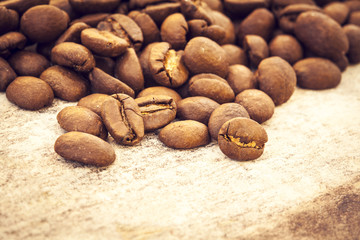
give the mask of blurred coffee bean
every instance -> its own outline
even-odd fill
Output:
[[[291,65],[303,58],[303,50],[301,45],[297,39],[291,35],[286,34],[282,34],[275,37],[270,41],[269,46],[270,56],[278,56],[282,58],[291,64]]]
[[[341,25],[347,20],[350,10],[348,6],[344,3],[340,2],[332,2],[324,6],[323,10],[325,14],[329,16]]]
[[[256,83],[254,78],[253,73],[250,69],[243,65],[235,64],[236,65],[231,65],[229,68],[229,72],[226,79],[232,89],[236,95],[244,90],[254,88],[256,87]]]
[[[20,15],[30,8],[38,5],[42,5],[49,4],[49,1],[51,0],[4,0],[0,1],[0,6],[4,6],[9,9],[11,9],[17,11]]]
[[[2,56],[6,58],[7,57],[10,55],[12,50],[22,49],[24,48],[27,41],[26,37],[21,33],[19,32],[9,32],[0,36],[0,57]]]
[[[359,63],[360,61],[360,26],[359,26],[352,24],[348,24],[343,27],[343,31],[344,31],[348,39],[349,43],[349,49],[347,53],[348,61],[349,59],[350,63]]]

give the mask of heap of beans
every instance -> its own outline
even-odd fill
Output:
[[[208,144],[212,139],[217,140],[221,151],[230,158],[237,160],[252,160],[261,156],[268,138],[261,124],[272,117],[275,107],[288,101],[297,86],[308,89],[322,89],[335,88],[340,82],[342,73],[348,65],[360,62],[360,1],[305,0],[143,0],[1,0],[0,5],[0,91],[6,91],[7,99],[21,108],[29,110],[37,110],[52,104],[54,97],[71,102],[78,102],[76,106],[66,107],[57,114],[57,121],[66,132],[55,141],[55,151],[66,159],[99,166],[107,166],[116,159],[115,151],[107,141],[109,134],[120,145],[137,145],[147,132],[158,131],[159,139],[168,147],[180,149],[194,148]]]

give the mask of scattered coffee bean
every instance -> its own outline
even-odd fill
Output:
[[[55,43],[55,45],[59,44],[63,42],[68,42],[81,43],[81,32],[85,29],[89,28],[91,27],[87,24],[83,22],[79,22],[74,24],[73,24],[59,37]]]
[[[254,88],[256,87],[256,83],[254,79],[253,73],[250,69],[243,65],[236,64],[229,67],[229,72],[226,79],[233,91],[234,91],[235,95],[241,92],[246,89]]]
[[[26,37],[21,33],[17,32],[9,32],[0,36],[0,56],[7,57],[10,55],[12,50],[18,49],[22,49],[24,48],[27,41]]]
[[[247,56],[251,67],[252,67],[256,68],[261,61],[266,58],[269,57],[269,50],[268,46],[266,42],[261,36],[255,35],[245,35],[243,39],[243,48],[246,53]]]
[[[39,77],[41,73],[49,67],[50,67],[50,63],[45,57],[40,54],[24,50],[23,51],[19,51],[11,55],[11,56],[8,61],[12,67],[16,72],[19,76],[30,76]]]
[[[153,42],[160,42],[161,38],[160,33],[160,31],[153,19],[147,14],[139,11],[132,11],[127,15],[134,20],[141,29],[143,34],[143,45],[145,46]]]
[[[175,13],[173,14],[168,16],[163,22],[161,26],[161,37],[162,41],[167,42],[170,44],[173,49],[177,50],[184,49],[185,46],[187,42],[186,36],[188,32],[188,25],[184,16],[180,13]]]
[[[112,97],[108,95],[104,94],[96,93],[94,93],[80,99],[77,105],[85,107],[91,110],[100,116],[101,116],[101,107],[104,102],[109,99],[112,99]]]
[[[282,34],[273,38],[269,44],[270,57],[271,56],[278,56],[282,58],[291,64],[291,65],[303,58],[303,49],[301,45],[298,40],[294,37],[290,35],[286,34]]]
[[[177,107],[180,100],[181,102],[182,98],[175,90],[166,87],[160,86],[155,86],[153,87],[149,87],[144,89],[140,92],[138,93],[137,98],[143,97],[151,95],[163,95],[171,97],[174,101]]]

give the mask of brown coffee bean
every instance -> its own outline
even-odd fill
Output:
[[[236,64],[240,64],[246,66],[248,65],[248,60],[246,54],[244,50],[238,46],[231,44],[226,44],[221,46],[225,51],[226,52],[228,61],[230,66]]]
[[[52,104],[54,97],[54,93],[49,84],[38,78],[27,76],[25,77],[18,77],[13,81],[9,85],[6,90],[6,96],[8,100],[21,108],[28,110],[37,110]]]
[[[0,57],[0,91],[5,91],[7,87],[17,76],[15,72],[5,59],[4,59]]]
[[[146,46],[150,43],[155,42],[160,42],[161,40],[160,31],[153,19],[147,14],[139,11],[132,11],[127,15],[131,18],[132,18],[141,29],[143,34],[143,45]]]
[[[105,94],[95,93],[93,94],[91,94],[80,99],[77,105],[78,106],[82,106],[87,108],[91,110],[100,116],[101,116],[101,107],[103,103],[107,100],[113,98],[110,96]]]
[[[140,142],[144,136],[144,122],[139,107],[133,98],[125,94],[116,94],[112,95],[113,99],[109,99],[102,104],[101,111],[101,116],[106,127],[108,131],[117,143],[125,145],[134,145]]]
[[[234,0],[224,0],[224,8],[231,14],[238,17],[245,17],[249,15],[252,11],[259,8],[263,8],[268,7],[269,3],[267,0],[246,0],[242,1]]]
[[[341,25],[342,24],[347,20],[350,10],[348,6],[344,3],[340,2],[332,2],[328,4],[323,8],[325,14],[329,16]]]
[[[343,31],[344,31],[349,41],[349,50],[347,53],[347,55],[349,62],[354,63],[359,63],[360,61],[360,27],[356,25],[352,24],[348,24],[343,27]]]
[[[43,56],[37,53],[24,50],[23,51],[19,51],[13,54],[8,60],[13,69],[15,70],[18,75],[23,76],[30,76],[39,77],[42,72],[49,67],[50,67],[50,62]]]
[[[206,37],[218,43],[222,41],[224,39],[225,35],[225,30],[221,27],[217,25],[213,25],[209,26],[205,20],[199,19],[194,19],[187,22],[188,26],[190,39],[196,37],[201,36]]]
[[[137,98],[135,100],[139,107],[143,118],[144,122],[145,131],[152,131],[163,127],[175,119],[176,115],[177,109],[176,105],[174,101],[171,97],[163,95],[151,95],[153,96],[148,96]]]
[[[200,19],[205,20],[208,24],[212,24],[211,12],[212,10],[202,1],[194,1],[180,0],[180,6],[181,12],[186,18],[187,19],[191,20],[192,19]]]
[[[219,132],[218,139],[218,143],[221,151],[227,156],[232,159],[242,161],[253,160],[258,158],[262,155],[264,150],[265,144],[268,140],[267,134],[264,128],[257,122],[247,118],[243,118],[234,118],[224,123]]]
[[[217,43],[207,38],[203,37],[195,37],[188,42],[185,48],[184,53],[184,62],[186,66],[192,74],[207,73],[212,73],[217,75],[221,77],[226,77],[228,70],[229,62],[228,64],[226,53]]]
[[[91,27],[87,24],[83,22],[80,22],[72,24],[60,37],[59,37],[55,43],[55,45],[59,44],[63,42],[68,42],[81,43],[81,32],[85,29],[89,28]]]
[[[18,27],[19,23],[19,14],[15,11],[7,8],[3,6],[0,6],[0,35],[11,31],[15,31]]]
[[[4,1],[0,1],[0,6],[4,6],[9,9],[15,10],[16,11],[20,14],[24,13],[28,9],[37,5],[49,4],[49,0],[25,0],[27,1],[21,0],[2,0]]]
[[[219,131],[222,125],[227,121],[233,118],[239,117],[250,118],[250,117],[248,113],[244,107],[237,103],[226,103],[221,105],[214,110],[210,116],[208,124],[209,130],[211,137],[215,140],[217,140]]]
[[[64,42],[55,46],[51,51],[51,61],[56,64],[63,66],[72,68],[76,71],[81,72],[88,72],[92,70],[95,66],[95,61],[93,55],[90,50],[83,46],[79,44],[71,42]]]
[[[196,96],[194,97],[190,97],[182,99],[178,104],[177,113],[177,117],[181,119],[188,120],[194,120],[202,123],[206,125],[207,125],[211,114],[220,104],[213,100],[209,98],[201,96]]]
[[[150,16],[158,26],[161,26],[162,23],[166,17],[174,13],[179,12],[180,12],[180,3],[178,2],[163,2],[165,3],[161,3],[154,5],[149,5],[145,7],[142,11]]]
[[[95,67],[89,74],[89,78],[91,85],[91,91],[95,93],[111,94],[122,93],[126,94],[134,98],[135,97],[135,93],[133,89],[131,89],[128,85],[106,73],[100,69]]]
[[[259,65],[257,70],[254,75],[257,83],[258,83],[259,89],[263,91],[271,97],[276,106],[286,102],[291,96],[295,90],[296,84],[296,76],[295,72],[289,63],[279,57],[275,56],[264,59]]]
[[[244,107],[248,113],[251,119],[252,119],[261,124],[269,119],[273,116],[275,108],[275,105],[271,98],[265,93],[264,92],[257,89],[247,89],[238,94],[235,99],[235,102],[238,103]]]
[[[91,0],[69,0],[69,2],[74,10],[80,13],[85,14],[94,13],[98,13],[111,12],[116,9],[120,2],[120,0],[99,0],[95,1]]]
[[[301,45],[297,39],[290,35],[286,34],[281,34],[272,39],[269,45],[270,56],[278,56],[282,58],[291,64],[291,65],[303,58],[303,50]]]
[[[69,24],[72,25],[79,23],[84,23],[90,26],[91,27],[97,27],[97,26],[100,22],[105,20],[111,14],[107,13],[96,13],[92,14],[88,14],[74,20]]]
[[[100,167],[108,166],[116,160],[116,155],[114,150],[110,144],[100,138],[90,134],[81,132],[69,132],[62,135],[56,140],[54,147],[55,152],[67,160],[74,161],[86,164],[94,165]]]
[[[273,0],[271,4],[271,10],[275,16],[279,19],[280,15],[282,10],[288,6],[293,5],[301,4],[308,5],[316,5],[314,1],[312,0]],[[297,19],[293,19],[294,21]]]
[[[123,82],[129,86],[136,92],[137,92],[141,91],[144,87],[144,78],[142,72],[142,70],[139,59],[134,49],[132,48],[127,48],[124,54],[123,54],[117,58],[114,70],[115,76]]]
[[[100,69],[110,75],[114,75],[114,73],[115,61],[111,58],[110,57],[106,57],[98,56],[94,55],[94,58],[96,63],[96,67]]]
[[[235,95],[241,92],[246,89],[256,88],[256,83],[254,79],[253,73],[250,69],[243,65],[235,64],[236,65],[231,65],[229,68],[229,72],[226,79],[233,91],[234,91]]]
[[[79,75],[75,72],[67,68],[61,66],[55,65],[45,70],[40,76],[40,78],[49,84],[53,90],[56,97],[64,100],[74,102],[72,101],[77,101],[83,97],[88,94],[88,86],[84,78]]]
[[[211,11],[212,24],[209,28],[217,26],[221,28],[222,28],[225,33],[225,34],[224,38],[220,39],[217,41],[220,45],[227,44],[235,44],[236,35],[235,33],[235,29],[234,25],[229,17],[223,13],[218,11]]]
[[[160,131],[159,136],[160,141],[164,143],[167,147],[178,149],[189,149],[194,148],[205,145],[209,143],[211,139],[210,139],[207,126],[202,123],[192,120],[185,120],[183,121],[179,121],[171,123],[166,126]]]
[[[192,96],[204,96],[214,100],[219,103],[223,103],[230,102],[234,100],[235,96],[234,92],[226,80],[214,74],[200,74],[193,76],[190,80],[188,84],[188,88],[189,92]]]
[[[219,12],[223,12],[223,10],[222,1],[220,0],[203,0],[203,2],[207,4],[207,6],[211,9]]]
[[[181,102],[182,98],[174,89],[173,91],[173,89],[161,86],[155,86],[153,87],[149,87],[144,89],[140,92],[138,93],[137,98],[153,95],[163,95],[171,97],[174,101],[177,107],[180,100]]]
[[[20,22],[20,26],[21,30],[30,40],[34,42],[38,42],[42,43],[54,41],[64,32],[67,27],[70,20],[68,14],[64,11],[54,6],[48,5],[41,5],[30,8],[22,15]]]
[[[187,69],[183,63],[183,51],[175,51],[174,49],[170,49],[170,44],[166,42],[159,42],[161,43],[156,43],[151,47],[149,55],[149,62],[148,66],[152,77],[157,83],[164,86],[173,88],[178,87],[182,85],[187,81],[189,73]]]
[[[326,89],[336,87],[340,83],[341,77],[341,71],[334,63],[327,59],[321,58],[307,58],[297,62],[293,67],[296,73],[297,83],[300,87],[310,89],[315,89],[319,90],[322,89]]]
[[[161,37],[162,41],[167,42],[170,44],[173,49],[177,50],[184,49],[185,46],[187,42],[186,36],[188,32],[188,25],[186,21],[184,16],[180,13],[175,13],[173,14],[168,16],[164,21],[161,26]]]
[[[64,11],[68,14],[70,19],[74,19],[78,17],[78,15],[74,10],[68,0],[50,0],[49,5],[55,6]]]
[[[360,26],[360,11],[353,11],[355,12],[351,12],[349,16],[348,23],[349,24],[353,24],[359,26]]]
[[[85,107],[79,106],[69,106],[61,110],[57,115],[57,120],[61,128],[69,132],[72,131],[76,131],[88,133],[106,140],[108,133],[101,119],[101,117],[94,112],[89,109]]]
[[[255,35],[246,35],[243,39],[243,48],[246,53],[247,56],[250,64],[249,65],[255,68],[256,68],[261,61],[269,56],[269,50],[268,46],[266,42],[261,36]]]
[[[142,69],[143,75],[146,80],[144,83],[147,86],[151,86],[156,85],[153,79],[150,68],[150,55],[151,49],[153,46],[158,44],[158,42],[153,42],[155,43],[151,43],[144,48],[141,52],[139,57],[139,61]]]
[[[24,48],[27,41],[26,37],[21,33],[17,32],[9,32],[0,36],[0,56],[7,57],[10,55],[12,50],[18,49],[22,49]]]

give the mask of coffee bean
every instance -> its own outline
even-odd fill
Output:
[[[21,33],[17,32],[9,32],[0,36],[0,56],[7,57],[10,55],[11,55],[11,51],[17,49],[22,49],[24,48],[27,41],[26,37]]]
[[[238,64],[246,66],[248,65],[248,60],[245,51],[241,48],[240,47],[233,44],[226,44],[221,46],[225,51],[226,52],[228,61],[230,66],[236,64]]]
[[[347,20],[350,10],[348,6],[344,3],[340,2],[332,2],[328,4],[323,8],[325,14],[329,16],[341,25],[342,24]]]
[[[275,108],[275,105],[271,98],[265,93],[264,92],[257,89],[247,89],[238,94],[235,99],[235,102],[238,103],[244,107],[248,113],[251,119],[252,119],[261,124],[269,119],[273,116]]]
[[[225,35],[225,30],[221,27],[217,25],[211,25],[209,26],[205,20],[199,19],[194,19],[187,22],[189,31],[190,38],[192,38],[200,36],[206,37],[218,43],[224,39]]]
[[[49,67],[50,67],[50,62],[43,56],[37,53],[24,50],[23,51],[19,51],[13,54],[8,60],[10,64],[19,76],[30,76],[39,77],[41,73]]]
[[[153,87],[149,87],[144,89],[140,92],[139,92],[137,96],[138,98],[147,96],[152,95],[163,95],[171,97],[174,101],[177,107],[180,100],[181,102],[182,98],[175,90],[166,87],[160,86],[155,86]]]
[[[73,24],[59,37],[55,43],[55,45],[65,42],[68,42],[81,43],[81,32],[85,29],[89,28],[91,27],[87,24],[83,22],[79,22]]]
[[[101,119],[101,117],[94,112],[89,109],[85,107],[79,106],[70,106],[61,110],[57,115],[57,120],[60,126],[65,130],[69,132],[72,131],[76,131],[88,133],[106,140],[108,133]]]
[[[88,14],[74,20],[69,24],[72,25],[73,25],[77,23],[84,23],[90,26],[91,27],[97,27],[97,26],[100,22],[105,20],[111,14],[107,13],[96,13],[92,14]]]
[[[6,90],[6,96],[8,100],[21,108],[28,110],[37,110],[52,104],[54,97],[53,91],[49,85],[44,81],[38,78],[28,76],[24,77],[18,77],[13,81],[9,85]]]
[[[64,100],[74,102],[72,101],[76,101],[88,94],[88,86],[84,78],[73,71],[71,69],[65,68],[61,66],[55,65],[45,70],[40,76],[40,78],[49,84],[53,90],[56,97]]]
[[[160,141],[164,143],[167,147],[178,149],[189,149],[194,148],[208,144],[210,141],[210,139],[207,126],[197,121],[191,120],[180,121],[171,123],[166,126],[160,131],[159,136]]]
[[[108,95],[104,94],[97,93],[93,93],[80,99],[78,102],[77,106],[82,106],[87,108],[91,110],[100,116],[101,116],[101,107],[104,102],[109,99],[112,99],[112,97]]]
[[[180,12],[180,3],[178,2],[163,2],[165,3],[161,3],[153,5],[149,5],[145,7],[142,11],[150,16],[159,27],[166,17],[174,13],[179,12]]]
[[[298,40],[294,37],[290,35],[286,34],[281,34],[272,39],[269,45],[270,56],[278,56],[282,58],[291,64],[291,65],[303,58],[303,50],[301,45]]]
[[[224,38],[223,38],[216,42],[221,45],[226,44],[235,44],[236,35],[235,33],[235,29],[234,25],[229,17],[224,14],[224,13],[216,11],[211,11],[212,25],[209,27],[218,26],[224,30],[225,34]]]
[[[267,133],[261,125],[255,121],[247,118],[240,118],[234,118],[224,123],[221,128],[218,135],[218,143],[221,151],[227,156],[232,159],[242,161],[252,160],[258,158],[262,155],[264,150],[265,144],[268,140]]]
[[[321,58],[306,58],[299,61],[293,66],[296,74],[297,79],[297,83],[300,87],[310,89],[326,89],[336,87],[340,83],[341,79],[341,71],[334,63],[327,59]]]
[[[139,107],[143,118],[144,122],[145,131],[152,131],[160,128],[166,125],[175,119],[176,115],[177,109],[176,105],[174,101],[171,97],[163,95],[151,95],[153,96],[148,96],[137,98],[135,100]]]
[[[180,13],[175,13],[173,14],[168,16],[164,21],[161,26],[161,37],[162,41],[167,42],[170,44],[173,49],[177,50],[184,49],[185,46],[187,42],[186,36],[188,32],[188,25],[184,16]]]
[[[349,16],[348,23],[349,24],[353,24],[359,26],[360,26],[360,11],[353,11],[355,12],[351,12]]]
[[[256,83],[254,79],[253,73],[250,69],[243,65],[236,64],[229,67],[229,72],[226,79],[233,91],[234,91],[235,95],[247,89],[254,88],[256,87]]]
[[[49,5],[55,6],[64,11],[68,14],[70,19],[74,19],[78,17],[79,17],[77,13],[74,10],[68,0],[50,0]]]
[[[212,10],[205,4],[201,1],[194,1],[180,0],[180,6],[181,12],[186,18],[187,19],[191,20],[192,19],[200,19],[205,20],[208,24],[212,24],[211,12]]]
[[[5,91],[7,86],[14,80],[17,76],[15,72],[5,59],[4,59],[0,57],[0,91]]]
[[[16,11],[20,14],[24,13],[28,9],[37,5],[49,4],[49,1],[51,0],[25,0],[27,1],[21,0],[4,0],[0,2],[0,6],[4,6],[9,9],[15,10]]]
[[[69,132],[62,135],[56,140],[54,147],[55,152],[67,160],[74,161],[86,164],[94,165],[100,167],[108,166],[116,160],[116,155],[114,150],[110,144],[100,138],[90,134],[81,132]]]
[[[301,4],[305,6],[308,5],[313,6],[311,5],[315,5],[315,2],[312,0],[273,0],[271,6],[271,10],[276,17],[276,18],[280,19],[279,18],[283,9],[285,9],[287,6]],[[296,14],[293,20],[295,21],[297,16]]]
[[[101,116],[106,127],[108,131],[117,143],[125,145],[134,145],[140,142],[144,136],[144,122],[142,117],[141,112],[137,104],[134,99],[129,96],[125,94],[116,94],[111,96],[114,97],[106,101],[102,104],[101,111]]]
[[[356,25],[352,24],[348,24],[343,27],[343,31],[344,31],[349,41],[349,51],[347,52],[347,56],[350,62],[353,63],[359,63],[360,61],[360,27]]]
[[[221,105],[214,110],[210,116],[208,124],[210,134],[212,138],[216,140],[218,138],[218,134],[221,127],[225,122],[233,118],[240,117],[250,118],[249,114],[248,113],[244,107],[237,103],[226,103]]]
[[[209,98],[201,96],[197,96],[193,97],[190,97],[182,99],[177,105],[178,106],[177,111],[177,117],[181,119],[188,120],[193,120],[198,121],[206,125],[207,125],[211,114],[220,104],[213,100]]]
[[[246,53],[247,56],[250,64],[248,64],[252,67],[256,68],[261,61],[266,58],[269,57],[269,50],[268,46],[266,42],[261,36],[255,35],[246,35],[243,39],[243,48]]]
[[[76,11],[83,14],[96,13],[110,12],[114,10],[119,4],[121,0],[99,0],[95,1],[89,0],[69,0],[69,2],[75,11]]]
[[[147,14],[139,11],[131,11],[128,15],[129,17],[133,19],[140,28],[142,30],[143,38],[143,45],[146,46],[150,43],[155,42],[160,42],[161,40],[160,31],[153,19]]]
[[[15,31],[18,27],[19,23],[19,14],[15,11],[7,8],[3,6],[0,6],[0,35],[11,31]]]

